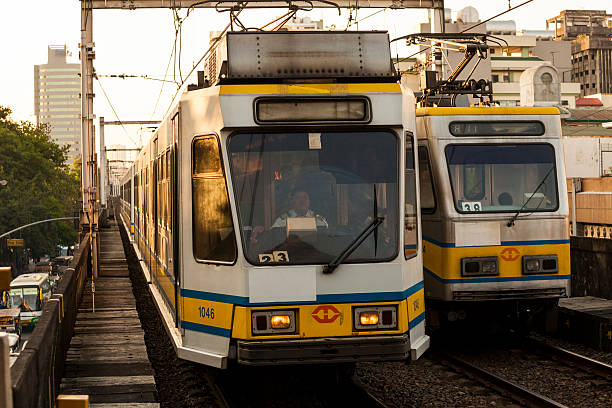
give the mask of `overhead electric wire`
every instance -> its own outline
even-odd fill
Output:
[[[479,22],[459,32],[459,34],[464,33],[474,28],[491,20],[511,11],[520,7],[533,1],[534,0],[526,0],[526,1],[516,6],[510,8],[504,11],[485,20]],[[394,64],[397,64],[417,55],[428,50],[434,47],[430,45],[421,50],[418,51],[408,56],[403,58]],[[398,37],[398,38],[391,40],[391,42],[397,41],[409,37],[407,36]]]
[[[100,87],[105,97],[115,116],[117,120],[117,121],[121,123],[121,126],[128,137],[136,147],[138,145],[132,138],[129,134],[127,130],[118,116],[118,115],[115,109],[108,96],[103,87],[101,82],[98,77],[94,73],[94,78],[97,80]]]
[[[97,74],[98,77],[115,78],[123,79],[134,78],[138,78],[156,81],[172,83],[176,84],[178,87],[179,83],[175,81],[151,77],[147,75],[143,75],[123,74],[108,74],[104,75],[100,74]]]
[[[346,31],[351,26],[355,24],[357,24],[373,16],[385,11],[391,7],[392,6],[388,6],[375,12],[359,20],[355,20],[351,22],[348,23],[344,30]]]
[[[230,27],[232,23],[230,21],[226,26],[221,32],[218,37],[214,40],[212,44],[210,44],[208,48],[200,58],[197,63],[193,65],[193,66],[189,72],[186,76],[186,79],[188,79],[198,66],[209,54],[220,41],[222,37],[227,31]],[[180,86],[174,94],[166,111],[164,117],[166,116],[171,108],[176,97],[187,81],[185,79]],[[237,16],[243,9],[240,9],[236,14]]]

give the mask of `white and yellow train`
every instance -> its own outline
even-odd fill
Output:
[[[296,364],[417,359],[430,345],[425,331],[424,290],[420,234],[414,99],[411,92],[403,92],[391,61],[388,36],[385,32],[249,32],[227,34],[205,66],[206,80],[184,94],[141,152],[121,183],[122,218],[132,237],[167,330],[180,358],[224,368],[231,359],[245,365]]]
[[[505,108],[494,107],[468,108],[417,108],[417,124],[425,284],[428,312],[431,318],[427,321],[433,327],[471,315],[502,318],[501,312],[522,318],[537,312],[550,310],[561,297],[570,296],[570,249],[568,223],[568,208],[559,111],[553,107],[527,107]]]

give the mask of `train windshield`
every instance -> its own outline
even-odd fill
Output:
[[[548,144],[493,144],[491,145],[450,145],[446,147],[446,154],[455,205],[458,211],[464,213],[487,212],[516,212],[555,211],[558,207],[558,194],[556,177],[554,148]]]
[[[232,182],[237,204],[245,254],[250,263],[257,264],[314,264],[327,263],[335,258],[377,217],[384,217],[384,221],[344,262],[370,262],[392,259],[397,255],[398,241],[399,176],[398,139],[394,133],[383,131],[363,131],[359,132],[315,132],[237,133],[230,137],[229,144]]]

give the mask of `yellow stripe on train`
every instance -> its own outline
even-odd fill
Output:
[[[380,93],[401,93],[400,85],[396,83],[385,83],[363,84],[355,83],[353,84],[301,84],[297,85],[281,84],[257,84],[235,85],[221,85],[220,90],[220,95],[229,94],[324,94]]]

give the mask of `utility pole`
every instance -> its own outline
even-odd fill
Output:
[[[97,195],[96,182],[97,168],[94,151],[95,137],[93,106],[93,60],[95,56],[93,37],[93,9],[90,2],[81,0],[81,39],[80,48],[81,70],[81,97],[82,103],[81,112],[82,124],[81,128],[82,170],[82,187],[83,207],[81,217],[82,233],[89,229],[90,237],[90,249],[92,257],[92,272],[94,279],[98,276],[97,223]]]

